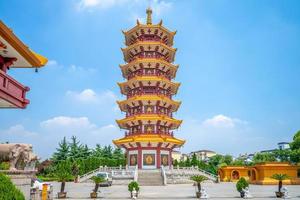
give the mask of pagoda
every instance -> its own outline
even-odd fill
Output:
[[[116,121],[120,128],[127,130],[124,137],[113,141],[114,145],[126,149],[127,163],[130,167],[138,166],[139,169],[155,169],[164,166],[172,166],[172,149],[181,147],[186,141],[174,137],[172,130],[177,129],[183,121],[173,118],[173,112],[177,111],[182,102],[171,99],[177,93],[180,83],[176,83],[172,81],[175,77],[178,66],[173,64],[175,58],[176,48],[172,48],[175,32],[170,31],[163,26],[161,21],[157,25],[152,24],[152,11],[149,7],[146,11],[147,15],[147,21],[144,25],[137,20],[137,24],[130,30],[124,31],[126,48],[122,48],[125,64],[120,66],[122,74],[126,81],[118,84],[122,94],[127,96],[126,100],[117,102],[121,110],[126,113],[125,119],[117,120]]]

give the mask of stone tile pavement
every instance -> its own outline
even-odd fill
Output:
[[[195,199],[195,188],[190,184],[177,184],[179,185],[156,186],[142,186],[141,189],[139,199],[150,200],[154,199],[171,200],[177,199],[180,200],[191,199]],[[217,184],[213,183],[204,183],[202,188],[205,188],[211,199],[221,200],[222,199],[228,200],[231,199],[239,199],[239,193],[236,191],[234,183],[221,183]],[[69,199],[78,200],[85,199],[89,199],[89,192],[93,189],[94,185],[93,183],[66,183],[66,190],[68,194]],[[113,199],[118,200],[129,199],[129,193],[127,190],[127,185],[114,185],[110,187],[101,187],[100,199]],[[250,185],[250,191],[254,198],[252,199],[276,199],[274,192],[277,188],[277,186],[270,186]],[[300,199],[300,186],[286,186],[292,199]],[[59,191],[60,183],[53,182],[54,190],[54,196]]]

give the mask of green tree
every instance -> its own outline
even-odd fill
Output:
[[[282,186],[283,184],[283,180],[289,179],[289,176],[285,174],[274,174],[270,177],[276,180],[278,180],[278,192],[281,192]]]
[[[202,175],[195,175],[191,177],[191,181],[192,179],[195,183],[196,182],[198,190],[199,193],[201,190],[201,183],[207,180],[208,180],[208,178]]]
[[[80,158],[81,150],[82,150],[81,148],[80,141],[78,141],[76,136],[72,136],[71,138],[71,142],[69,144],[70,149],[69,154],[69,158],[72,160],[76,160],[74,159]]]
[[[65,136],[62,141],[59,143],[59,147],[57,149],[56,147],[56,152],[53,154],[52,159],[55,163],[66,160],[68,159],[69,151],[69,146],[67,142]]]
[[[198,162],[197,157],[195,153],[193,153],[191,161],[191,166],[197,166],[198,164]]]
[[[105,182],[105,179],[102,177],[97,176],[93,176],[91,179],[94,181],[95,185],[93,192],[97,193],[98,191],[98,189],[100,185],[100,183]]]
[[[113,152],[112,158],[117,159],[124,159],[124,153],[123,153],[121,148],[115,148]]]
[[[236,184],[236,188],[238,192],[242,192],[243,190],[244,189],[249,186],[249,184],[244,177],[241,177],[237,183]]]
[[[293,149],[290,153],[290,158],[291,162],[296,163],[300,163],[300,149],[295,149],[294,151]]]
[[[79,158],[86,158],[90,156],[91,155],[91,151],[86,144],[85,145],[81,145],[79,148]]]
[[[174,166],[178,166],[179,164],[178,160],[176,158],[174,161],[173,159],[173,164]]]
[[[209,159],[209,163],[211,166],[215,166],[216,167],[224,161],[222,160],[224,160],[222,155],[216,154],[218,155],[213,156]]]
[[[235,159],[235,160],[231,162],[231,165],[237,166],[241,166],[245,165],[245,163],[243,159],[237,159],[239,158]]]
[[[295,139],[300,137],[300,130],[296,132],[293,138],[294,141]]]
[[[191,166],[191,162],[189,157],[187,157],[187,159],[185,161],[185,165],[186,167],[190,167]]]
[[[103,157],[108,158],[112,158],[112,154],[113,150],[111,146],[112,145],[107,145],[109,146],[104,146],[104,147],[102,151],[103,154],[102,155]]]
[[[294,135],[293,140],[290,144],[291,151],[292,150],[296,150],[300,149],[300,131],[299,131]]]
[[[225,155],[223,158],[223,163],[226,163],[227,165],[231,165],[231,164],[233,161],[233,157],[230,155]]]
[[[256,153],[253,157],[253,162],[255,163],[270,162],[276,161],[276,157],[275,157],[274,153]]]
[[[102,157],[103,153],[103,152],[102,148],[100,144],[96,144],[96,145],[95,149],[93,149],[92,155],[96,157]]]
[[[57,164],[55,172],[56,177],[57,177],[59,182],[61,182],[61,187],[60,192],[63,193],[64,193],[66,181],[72,179],[71,171],[71,163],[68,161],[61,161],[61,162]]]
[[[290,149],[285,149],[281,150],[275,150],[273,153],[277,160],[279,160],[281,162],[288,162],[290,161],[291,151]]]

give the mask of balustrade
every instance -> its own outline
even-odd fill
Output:
[[[128,81],[129,80],[135,77],[140,76],[162,76],[168,79],[169,80],[173,79],[172,78],[169,74],[161,70],[157,69],[148,70],[146,69],[141,69],[139,70],[138,70],[134,72],[133,72],[127,76]]]
[[[126,131],[125,134],[125,136],[139,135],[142,134],[156,134],[163,135],[172,136],[172,138],[174,134],[173,131]]]
[[[164,55],[158,52],[154,51],[143,51],[139,53],[134,55],[130,58],[129,59],[128,61],[131,62],[137,59],[149,58],[156,59],[160,59],[164,60],[168,62],[170,62],[170,59],[168,58]]]
[[[137,42],[138,41],[158,41],[163,43],[167,45],[168,45],[168,40],[164,39],[157,35],[153,34],[143,34],[141,35],[134,40],[131,41],[130,44],[131,45]]]
[[[172,112],[168,111],[144,111],[138,110],[140,111],[134,111],[128,112],[126,113],[126,117],[134,116],[134,115],[149,114],[153,114],[166,115],[172,118],[173,116]]]
[[[169,91],[163,90],[150,90],[140,89],[142,90],[136,89],[134,89],[130,91],[127,94],[127,99],[133,97],[133,96],[148,95],[157,95],[161,96],[159,95],[165,96],[169,98],[172,98],[172,96]]]

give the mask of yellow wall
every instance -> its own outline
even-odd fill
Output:
[[[288,163],[278,162],[267,162],[269,163],[256,164],[258,165],[248,167],[246,166],[227,166],[220,168],[218,172],[220,176],[220,180],[223,181],[236,181],[233,177],[233,171],[237,171],[239,175],[239,177],[243,177],[251,183],[254,184],[270,185],[274,185],[278,184],[278,181],[271,178],[272,174],[286,174],[291,178],[282,182],[285,184],[295,184],[300,185],[300,177],[297,177],[297,172],[299,168],[300,170],[300,166],[298,166],[292,165]]]

